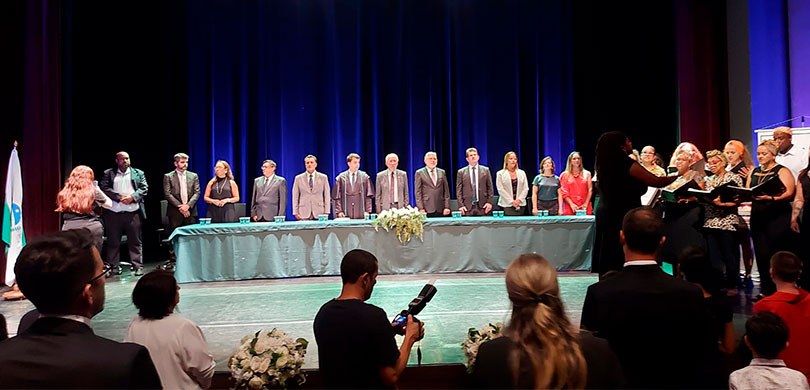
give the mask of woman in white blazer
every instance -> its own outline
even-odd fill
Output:
[[[498,205],[502,207],[505,215],[512,216],[524,215],[526,210],[526,198],[528,194],[529,186],[527,177],[524,171],[518,168],[517,156],[515,152],[509,151],[504,157],[503,169],[497,172],[496,179],[496,185],[499,196]]]

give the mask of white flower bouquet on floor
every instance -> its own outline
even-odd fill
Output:
[[[416,236],[422,239],[424,231],[423,226],[426,216],[417,209],[410,206],[403,208],[383,210],[373,222],[374,227],[377,232],[381,226],[387,232],[394,229],[400,242],[406,245],[412,237]]]
[[[502,336],[503,323],[499,322],[494,324],[490,323],[479,329],[471,328],[468,329],[467,339],[461,344],[463,348],[466,359],[467,370],[470,372],[475,362],[479,347],[483,342],[497,338]]]
[[[301,338],[294,340],[284,332],[275,328],[269,332],[260,330],[241,339],[239,349],[229,358],[228,366],[235,381],[235,389],[256,389],[286,388],[290,386],[299,386],[305,382],[305,374],[301,371],[308,344],[308,340]]]

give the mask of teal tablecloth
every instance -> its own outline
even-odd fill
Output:
[[[535,252],[542,254],[560,270],[589,270],[593,235],[593,216],[572,217],[506,217],[497,219],[492,217],[432,218],[425,221],[423,241],[415,237],[406,245],[400,244],[394,232],[375,231],[371,221],[358,220],[344,221],[300,221],[277,223],[191,225],[179,228],[171,235],[177,256],[176,277],[179,282],[192,282],[330,275],[340,275],[340,259],[349,250],[359,248],[375,253],[379,261],[380,274],[447,273],[464,272],[500,272],[520,253]]]

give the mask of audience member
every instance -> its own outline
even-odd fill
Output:
[[[236,183],[229,163],[223,160],[218,160],[214,166],[215,177],[208,182],[204,193],[204,201],[209,204],[207,211],[207,218],[211,218],[211,223],[229,223],[236,222],[240,216],[236,216],[235,204],[240,201],[240,196],[238,186]]]
[[[161,388],[160,379],[146,348],[132,343],[120,343],[95,335],[92,329],[91,318],[103,310],[105,297],[105,275],[110,268],[104,265],[88,231],[83,229],[65,231],[42,236],[28,243],[20,253],[15,266],[16,278],[21,290],[40,312],[40,316],[28,330],[0,344],[0,388]]]
[[[788,344],[779,356],[787,366],[803,373],[810,379],[810,299],[808,292],[798,287],[796,283],[799,279],[802,272],[802,261],[794,253],[781,251],[773,255],[770,260],[770,274],[776,286],[776,292],[756,303],[753,308],[755,313],[766,311],[774,313],[781,317],[785,322],[790,331]]]
[[[6,340],[8,337],[8,333],[6,320],[4,316],[0,312],[0,341]]]
[[[535,254],[524,254],[515,259],[507,268],[505,276],[507,293],[512,304],[511,320],[504,330],[504,336],[484,343],[479,348],[472,376],[472,385],[481,388],[532,388],[536,389],[585,388],[615,388],[623,385],[621,369],[606,340],[594,337],[589,331],[576,332],[566,315],[560,293],[555,268],[542,256]]]
[[[516,153],[510,150],[504,157],[503,169],[496,172],[496,185],[499,195],[498,204],[503,210],[505,215],[512,216],[516,216],[523,215],[527,204],[526,199],[528,194],[529,188],[527,176],[523,170],[519,168]]]
[[[665,240],[661,217],[649,207],[641,207],[629,211],[624,218],[619,236],[623,249],[625,262],[623,269],[614,276],[596,283],[588,288],[583,307],[581,324],[583,328],[595,332],[597,336],[607,339],[617,356],[622,367],[629,387],[636,388],[682,388],[705,387],[701,373],[701,365],[705,360],[703,355],[712,342],[701,289],[697,286],[665,274],[659,266],[656,257]]]
[[[132,167],[128,152],[121,151],[116,154],[116,167],[105,170],[99,184],[100,189],[113,201],[111,209],[103,214],[106,242],[106,260],[111,265],[112,273],[118,275],[122,273],[120,265],[120,250],[121,236],[126,235],[132,272],[136,275],[143,275],[142,240],[142,225],[146,218],[144,199],[148,192],[148,184],[143,171]]]
[[[156,270],[147,274],[137,282],[132,293],[133,304],[139,309],[139,314],[129,324],[124,340],[145,346],[149,351],[164,387],[168,389],[205,389],[210,386],[216,364],[208,349],[205,338],[199,326],[190,320],[173,313],[180,299],[179,292],[180,288],[171,272]]]
[[[729,389],[734,390],[788,389],[795,390],[810,389],[807,378],[800,372],[786,367],[785,362],[777,357],[788,341],[789,333],[788,327],[780,317],[770,312],[761,312],[755,314],[746,321],[744,342],[752,350],[754,358],[747,367],[733,372],[729,379]]]
[[[560,179],[555,173],[555,164],[553,160],[549,155],[541,160],[540,167],[540,173],[533,179],[532,186],[532,200],[533,206],[532,215],[538,215],[539,211],[548,211],[548,215],[555,216],[561,214],[562,204],[560,196]]]
[[[381,388],[394,387],[405,369],[413,344],[424,335],[423,324],[408,316],[405,337],[398,351],[393,328],[383,309],[364,302],[370,298],[378,275],[378,262],[374,255],[362,249],[354,249],[345,254],[341,262],[341,276],[343,284],[340,296],[324,304],[318,312],[314,320],[313,328],[319,353],[319,365],[325,387],[330,388]]]

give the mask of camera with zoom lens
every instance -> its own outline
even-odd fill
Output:
[[[420,322],[415,316],[421,312],[425,307],[427,303],[431,300],[437,291],[436,287],[434,286],[435,280],[430,280],[422,289],[416,298],[415,298],[408,304],[408,308],[402,311],[396,316],[392,322],[395,334],[403,335],[405,334],[407,322],[407,318],[409,315],[413,316],[414,322]]]

